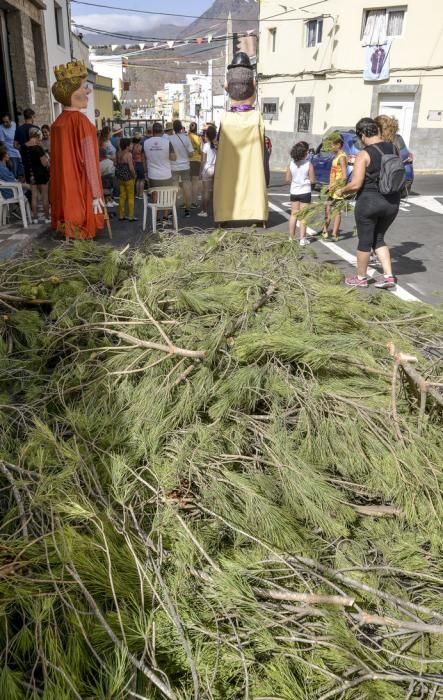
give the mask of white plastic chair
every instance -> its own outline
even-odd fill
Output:
[[[28,227],[28,221],[31,222],[31,213],[29,203],[26,197],[25,197],[21,183],[1,181],[0,179],[0,188],[10,189],[13,191],[14,195],[12,198],[5,198],[2,194],[0,189],[0,225],[4,226],[7,222],[7,217],[9,205],[14,204],[18,204],[19,206],[24,229]]]
[[[152,225],[153,233],[156,233],[157,213],[158,210],[168,210],[172,209],[173,221],[175,232],[178,233],[178,221],[176,203],[178,188],[169,186],[170,187],[157,187],[151,188],[147,191],[144,192],[143,232],[146,230],[148,209],[151,209],[152,215]],[[148,202],[148,194],[152,194],[157,192],[157,202]]]

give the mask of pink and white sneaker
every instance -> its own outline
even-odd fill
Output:
[[[393,276],[394,275],[388,276],[383,275],[379,277],[375,283],[374,287],[381,289],[387,289],[395,287],[397,283],[397,279]]]
[[[367,288],[368,286],[368,280],[366,277],[362,279],[361,279],[356,275],[345,278],[345,285],[349,287],[356,287]]]

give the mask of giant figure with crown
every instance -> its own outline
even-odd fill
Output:
[[[214,180],[214,218],[215,222],[242,221],[254,221],[266,223],[268,217],[268,204],[264,165],[264,143],[265,137],[263,120],[260,112],[255,110],[256,90],[253,68],[246,53],[240,52],[234,56],[233,62],[228,66],[226,83],[225,87],[231,101],[229,111],[222,116]]]
[[[54,70],[56,81],[51,88],[55,99],[65,107],[51,127],[51,176],[50,187],[51,197],[52,227],[69,238],[89,239],[95,237],[97,229],[103,229],[105,208],[99,167],[98,148],[95,128],[82,112],[87,107],[90,90],[86,82],[87,70],[84,64],[76,60],[65,65],[57,66]]]

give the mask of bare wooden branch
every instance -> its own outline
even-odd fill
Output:
[[[395,362],[408,377],[417,388],[420,393],[420,416],[422,417],[424,413],[424,408],[426,401],[426,395],[429,394],[439,405],[443,407],[443,396],[434,385],[432,382],[428,382],[412,365],[417,362],[417,357],[404,353],[398,352],[395,346],[391,341],[388,345],[389,351]]]
[[[443,635],[443,625],[439,625],[426,623],[422,623],[406,620],[398,620],[393,618],[375,615],[364,612],[351,615],[352,619],[361,624],[391,627],[429,634]]]
[[[97,329],[119,338],[136,347],[141,347],[160,351],[172,355],[176,355],[193,358],[203,359],[207,356],[205,351],[197,351],[189,350],[172,345],[170,346],[140,339],[126,333],[108,328],[98,326]]]
[[[320,604],[325,604],[349,607],[354,605],[355,599],[351,597],[346,596],[315,594],[300,593],[287,590],[274,590],[270,589],[254,588],[254,592],[261,597],[276,600],[302,602],[313,605]]]
[[[22,499],[19,491],[17,487],[14,479],[10,473],[7,467],[5,462],[0,461],[0,470],[4,475],[9,482],[10,483],[12,492],[16,501],[20,519],[23,536],[26,540],[29,537],[26,518],[25,511]]]

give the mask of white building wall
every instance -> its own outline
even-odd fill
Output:
[[[68,6],[68,0],[46,0],[46,8],[44,11],[44,17],[46,38],[47,56],[50,85],[55,81],[54,71],[54,67],[61,64],[65,64],[71,60],[70,33],[70,28]],[[51,116],[53,121],[60,114],[62,106],[54,100],[51,92]]]
[[[81,38],[74,34],[72,34],[73,59],[81,61],[88,67],[88,75],[87,82],[91,92],[88,99],[88,106],[85,112],[86,115],[94,126],[96,126],[95,108],[94,99],[94,91],[95,77],[96,73],[93,71],[89,56],[89,47]]]
[[[272,166],[284,167],[289,157],[289,150],[295,141],[303,139],[316,146],[328,130],[339,127],[354,127],[360,117],[378,115],[382,102],[409,103],[414,114],[408,131],[417,169],[441,169],[443,161],[443,17],[443,3],[432,0],[394,0],[384,3],[379,0],[327,0],[302,12],[296,10],[278,18],[292,21],[263,20],[282,11],[279,0],[269,0],[261,5],[259,61],[259,105],[274,100],[278,107],[275,115],[264,114],[266,129],[273,141]],[[366,48],[362,46],[361,36],[366,10],[390,8],[406,11],[401,35],[393,39],[390,55],[390,77],[383,81],[363,81]],[[321,42],[311,48],[306,45],[306,20],[323,18],[323,36]],[[299,104],[311,103],[311,117],[308,131],[298,131]]]

